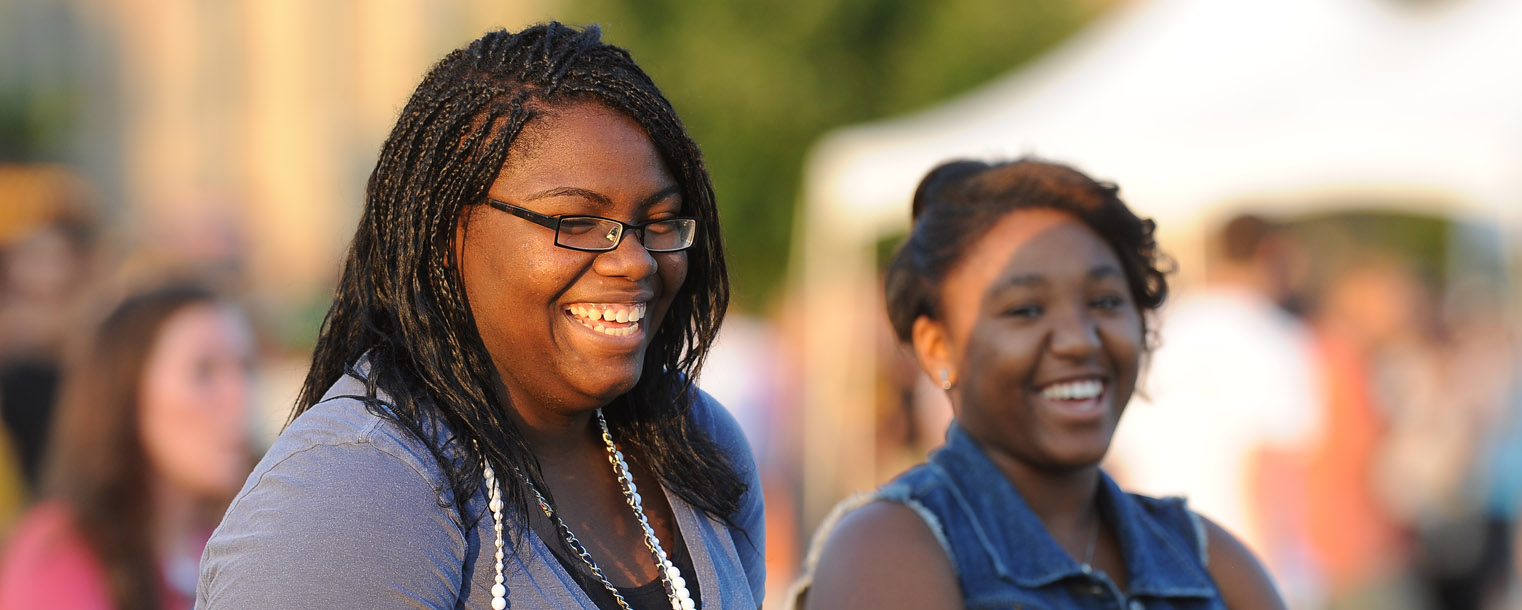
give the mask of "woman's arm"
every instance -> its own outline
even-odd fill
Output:
[[[927,524],[911,509],[899,503],[876,500],[846,515],[826,541],[815,569],[811,585],[800,603],[807,610],[869,608],[883,610],[953,609],[962,607],[961,593],[951,561]]]
[[[1251,550],[1230,533],[1209,519],[1200,517],[1205,526],[1209,571],[1221,593],[1226,606],[1231,610],[1286,610],[1286,606],[1267,571]]]

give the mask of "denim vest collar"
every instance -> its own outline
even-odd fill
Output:
[[[954,484],[954,488],[975,514],[987,519],[975,526],[989,560],[1001,576],[1021,587],[1038,588],[1066,578],[1085,575],[1081,565],[1061,549],[1007,478],[955,421],[948,427],[946,444],[929,458]],[[1100,510],[1116,530],[1128,571],[1128,590],[1131,595],[1209,597],[1215,595],[1213,581],[1200,564],[1198,550],[1172,536],[1128,494],[1122,491],[1109,476],[1101,471],[1099,498]]]

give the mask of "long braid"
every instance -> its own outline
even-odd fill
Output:
[[[698,242],[688,251],[689,273],[653,339],[640,382],[606,409],[610,426],[652,458],[650,468],[681,498],[715,518],[728,521],[747,486],[735,467],[689,417],[697,372],[714,340],[728,302],[729,290],[713,188],[702,157],[666,98],[624,49],[602,43],[596,26],[578,30],[552,22],[516,33],[494,31],[443,58],[421,81],[385,143],[368,184],[364,212],[349,251],[334,303],[323,323],[311,368],[292,418],[309,409],[352,364],[368,357],[367,403],[372,414],[392,420],[422,440],[446,472],[455,501],[480,491],[479,458],[516,467],[545,490],[535,457],[517,425],[498,405],[508,405],[490,356],[480,338],[454,256],[455,224],[466,207],[483,203],[518,134],[547,108],[590,100],[627,115],[642,126],[682,189],[683,212],[701,220]],[[520,528],[527,522],[527,489],[512,483],[502,490]],[[441,426],[453,431],[453,437],[436,441]],[[383,406],[375,397],[382,391],[392,400]]]

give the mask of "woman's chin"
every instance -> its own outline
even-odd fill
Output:
[[[1096,438],[1070,439],[1066,442],[1048,449],[1049,464],[1063,470],[1079,470],[1099,465],[1107,455],[1110,438],[1107,434],[1103,439]]]
[[[600,408],[607,405],[616,399],[632,390],[638,383],[641,377],[640,371],[636,369],[632,371],[619,371],[586,380],[582,385],[581,392],[588,397],[591,408]]]

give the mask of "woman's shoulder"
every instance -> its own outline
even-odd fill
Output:
[[[1254,553],[1234,535],[1213,521],[1189,508],[1186,499],[1179,497],[1155,497],[1133,493],[1123,494],[1149,524],[1138,529],[1160,536],[1189,542],[1195,559],[1200,567],[1207,572],[1229,608],[1284,610],[1284,603],[1266,569]],[[1159,539],[1156,544],[1150,544],[1148,548],[1161,549],[1171,545]]]
[[[217,534],[224,534],[274,515],[309,515],[281,527],[307,527],[326,520],[353,518],[360,505],[355,502],[363,494],[373,498],[362,505],[408,511],[436,507],[450,506],[450,488],[443,468],[424,442],[375,410],[387,408],[385,395],[366,397],[363,383],[347,376],[336,383],[326,396],[292,421],[263,456],[229,506]],[[407,494],[393,493],[403,489],[410,490]]]
[[[0,609],[47,607],[108,608],[110,604],[104,581],[104,573],[98,558],[79,532],[72,511],[60,501],[44,501],[34,506],[25,513],[12,532],[4,554],[0,559]]]
[[[960,602],[960,591],[954,566],[941,534],[931,519],[913,504],[870,494],[844,500],[821,525],[807,557],[804,577],[795,588],[787,603],[793,608],[865,607],[888,608],[950,607]]]
[[[321,454],[333,456],[335,468],[372,468],[412,470],[438,488],[445,487],[443,469],[428,446],[415,434],[400,426],[391,418],[381,416],[384,411],[393,408],[390,398],[383,392],[368,394],[363,381],[351,375],[346,375],[337,381],[321,400],[304,411],[282,431],[256,468],[251,483],[262,473],[281,468],[285,461],[302,454]],[[439,440],[449,437],[442,425],[436,425],[434,433]]]
[[[741,470],[740,474],[747,478],[753,478],[758,475],[756,471],[755,454],[746,434],[732,413],[710,394],[695,386],[692,388],[693,396],[689,416],[693,424],[715,444]]]
[[[1197,516],[1202,525],[1206,541],[1209,572],[1228,607],[1236,609],[1257,610],[1285,610],[1286,605],[1266,568],[1252,550],[1232,534],[1209,519]]]
[[[950,567],[950,557],[947,553],[942,535],[931,518],[914,504],[876,496],[871,496],[856,506],[841,513],[819,551],[821,558],[832,552],[844,554],[856,561],[872,562],[872,556],[891,561],[909,560],[913,563]],[[889,531],[894,535],[883,535]]]
[[[337,607],[394,605],[398,590],[433,600],[451,600],[457,595],[468,545],[466,519],[454,501],[441,466],[421,440],[374,411],[385,406],[384,395],[370,399],[342,379],[328,396],[296,418],[271,447],[230,506],[203,554],[197,607]]]
[[[749,444],[736,418],[715,397],[694,385],[690,414],[694,423],[722,447],[728,448],[742,446],[748,451]]]

